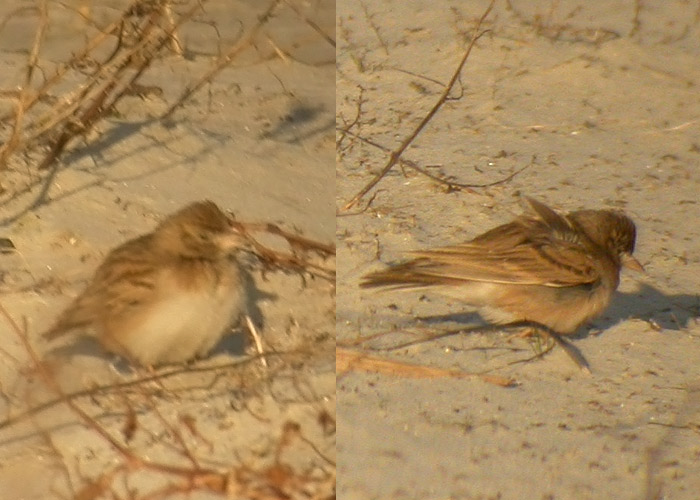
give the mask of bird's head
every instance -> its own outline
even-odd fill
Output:
[[[214,260],[231,253],[245,245],[246,241],[244,236],[237,228],[233,220],[228,216],[214,203],[208,200],[190,204],[170,216],[161,223],[155,233],[158,242],[164,249],[181,257],[188,258]]]
[[[569,214],[569,218],[575,222],[594,243],[605,249],[624,266],[637,271],[644,272],[644,268],[633,255],[636,242],[636,227],[633,221],[622,212],[610,210],[583,210]]]

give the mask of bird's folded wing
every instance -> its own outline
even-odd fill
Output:
[[[525,197],[524,199],[528,206],[529,210],[533,215],[544,223],[551,231],[553,236],[564,240],[568,240],[572,237],[576,237],[576,232],[566,217],[558,213],[544,204],[530,197]]]
[[[162,263],[156,262],[148,246],[144,244],[146,237],[131,241],[112,251],[97,271],[85,294],[95,296],[98,304],[105,309],[104,313],[114,317],[131,312],[136,308],[155,299],[155,290]]]
[[[416,259],[365,276],[361,286],[366,287],[380,286],[413,287],[436,285],[456,285],[468,281],[560,287],[593,284],[601,278],[600,267],[595,260],[601,257],[592,247],[588,238],[575,228],[568,219],[533,199],[527,198],[531,214],[520,217],[514,221],[497,227],[464,244],[409,253]]]
[[[411,253],[416,259],[403,265],[403,273],[439,277],[443,280],[462,281],[467,280],[499,283],[543,285],[557,287],[582,285],[596,282],[600,277],[592,255],[584,248],[578,245],[560,242],[546,244],[519,245],[514,247],[495,249],[472,243]]]

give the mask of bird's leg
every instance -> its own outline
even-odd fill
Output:
[[[512,339],[516,338],[521,339],[526,339],[536,356],[541,356],[549,352],[554,346],[556,342],[552,337],[535,326],[533,325],[526,325],[522,330],[509,336],[507,339],[508,343]]]
[[[501,325],[504,329],[517,328],[523,328],[525,329],[515,336],[519,337],[536,336],[540,338],[547,337],[547,346],[545,350],[541,350],[537,355],[545,354],[558,344],[582,371],[590,374],[590,369],[586,360],[578,349],[563,338],[559,333],[548,327],[539,323],[526,320],[521,320]]]
[[[535,353],[540,356],[545,354],[555,347],[556,341],[552,336],[541,330],[536,328],[530,328],[530,345]]]

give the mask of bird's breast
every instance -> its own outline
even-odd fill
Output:
[[[235,270],[227,270],[220,275],[211,275],[207,280],[194,283],[190,281],[183,283],[179,276],[169,273],[161,275],[158,286],[159,293],[157,298],[133,317],[108,325],[103,342],[108,348],[146,365],[183,362],[208,353],[220,340],[234,321],[238,319],[245,309],[245,295]]]

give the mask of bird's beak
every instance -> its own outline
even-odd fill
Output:
[[[623,267],[639,272],[646,273],[645,269],[639,261],[629,253],[624,253],[621,257],[621,262]]]

